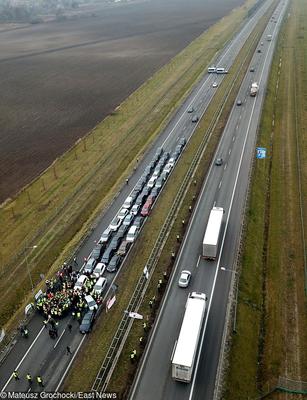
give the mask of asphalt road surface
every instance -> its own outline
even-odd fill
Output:
[[[237,167],[245,130],[243,125],[248,119],[254,103],[259,115],[264,91],[264,83],[256,100],[247,96],[252,77],[247,77],[242,87],[242,100],[247,99],[239,110],[234,110],[220,147],[219,154],[224,158],[224,166],[212,169],[205,187],[211,190],[205,190],[201,197],[199,215],[204,224],[197,224],[188,236],[177,266],[179,270],[188,266],[193,272],[192,290],[204,290],[207,294],[224,292],[224,296],[214,296],[210,313],[210,318],[206,332],[206,343],[214,342],[209,351],[205,348],[206,359],[200,359],[199,371],[206,371],[206,378],[214,383],[215,368],[208,369],[207,362],[217,361],[220,337],[223,327],[223,315],[226,305],[230,274],[219,275],[216,280],[217,268],[216,262],[204,266],[201,260],[195,269],[200,252],[199,248],[210,209],[214,203],[225,208],[228,214],[234,180],[234,172]],[[58,390],[75,356],[86,337],[79,333],[78,323],[67,317],[59,321],[58,339],[51,340],[40,316],[36,314],[28,326],[30,334],[28,339],[20,338],[0,367],[0,387],[2,391],[37,391],[42,390],[34,383],[30,389],[25,379],[27,372],[33,376],[42,375],[46,391]],[[215,81],[220,82],[224,76],[204,73],[204,77],[194,89],[189,97],[175,113],[170,123],[143,159],[139,163],[134,174],[123,188],[107,211],[97,223],[96,227],[78,251],[77,262],[80,268],[85,257],[89,255],[94,245],[94,241],[98,239],[119,209],[155,153],[157,147],[162,145],[166,151],[172,151],[175,147],[179,137],[189,138],[193,133],[197,124],[191,122],[193,115],[202,116],[209,104],[216,90],[211,84]],[[188,394],[190,385],[178,385],[171,380],[169,373],[170,362],[169,357],[162,357],[170,354],[179,331],[184,303],[188,292],[184,290],[179,291],[175,284],[171,289],[166,307],[163,311],[154,340],[150,347],[144,370],[134,397],[140,399],[150,398],[148,393],[153,392],[159,398],[175,398],[172,394],[180,396]],[[272,1],[268,0],[250,19],[246,20],[237,34],[216,58],[215,64],[229,69],[238,53],[261,16],[265,13]],[[230,214],[229,223],[231,230],[225,230],[227,234],[223,254],[225,265],[230,265],[233,258],[238,222],[241,217],[239,205],[243,202],[247,181],[247,175],[240,176],[240,184],[235,193],[235,210]],[[266,59],[266,77],[269,66],[267,52],[272,52],[274,42],[265,42],[262,53],[255,56],[256,72],[253,79],[260,80],[262,60]],[[250,128],[246,147],[249,151],[242,159],[242,170],[247,172],[253,151],[254,137]],[[21,380],[15,381],[11,376],[14,369],[18,369]],[[238,130],[232,121],[235,115],[242,119]],[[165,320],[170,321],[167,328],[167,340],[160,340],[165,337]],[[154,383],[159,382],[160,391],[150,389]],[[256,130],[258,117],[254,117],[251,125]],[[71,333],[66,329],[69,322],[74,325]],[[195,108],[194,114],[186,113],[190,106]],[[66,354],[66,346],[70,346],[73,355]],[[278,25],[270,25],[269,30],[277,29]],[[114,275],[106,274],[111,283]],[[210,386],[206,385],[204,390],[211,391]],[[196,382],[196,387],[203,387]],[[232,129],[231,134],[227,131]]]
[[[241,107],[235,103],[215,156],[224,158],[223,166],[212,165],[196,206],[183,244],[175,266],[175,270],[142,363],[131,393],[132,400],[192,399],[213,399],[216,377],[230,284],[233,267],[238,248],[243,209],[248,185],[251,161],[255,155],[255,140],[263,102],[275,43],[287,2],[280,2],[274,13],[278,22],[270,21],[259,43],[260,54],[257,50],[249,66],[255,68],[255,72],[247,72],[237,98],[242,101]],[[206,292],[208,298],[208,306],[193,378],[190,384],[176,382],[171,377],[171,359],[175,343],[179,334],[188,293],[194,291]],[[225,211],[224,223],[222,229],[219,254],[215,262],[201,259],[202,243],[210,211],[213,206],[223,207]],[[180,289],[177,284],[181,271],[188,268],[192,273],[192,280],[188,289]],[[257,97],[250,97],[249,90],[253,81],[259,82],[260,88]],[[272,34],[272,41],[267,41],[267,34]],[[256,162],[265,162],[263,159]]]

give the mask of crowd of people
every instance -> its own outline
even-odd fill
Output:
[[[57,274],[55,278],[46,281],[46,291],[36,300],[36,309],[44,316],[46,323],[51,319],[55,319],[63,317],[71,313],[72,316],[79,320],[82,318],[82,314],[86,310],[87,306],[84,298],[87,294],[91,294],[98,305],[101,300],[95,293],[92,293],[94,285],[97,279],[90,276],[90,274],[85,274],[89,278],[80,290],[74,290],[74,286],[80,274],[79,272],[73,270],[72,266],[64,264],[61,269]]]

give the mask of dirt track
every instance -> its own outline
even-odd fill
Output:
[[[73,20],[36,25],[20,29],[0,32],[0,81],[1,85],[0,108],[0,202],[13,195],[49,165],[56,158],[109,113],[145,80],[208,27],[236,6],[242,4],[244,0],[151,0],[140,4],[132,4],[108,9],[98,8],[93,17],[86,16]]]

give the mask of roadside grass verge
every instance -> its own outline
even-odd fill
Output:
[[[306,4],[302,0],[293,1],[279,38],[274,58],[266,97],[257,145],[268,148],[268,159],[255,161],[249,206],[246,222],[246,233],[243,257],[241,261],[241,270],[237,314],[237,333],[233,336],[224,399],[236,399],[257,398],[275,387],[280,375],[297,380],[307,380],[306,351],[307,347],[306,320],[306,298],[304,294],[304,265],[298,179],[298,170],[306,177],[306,138],[303,127],[306,121],[306,62],[307,46],[299,41],[298,20],[302,32],[307,22]],[[302,398],[297,395],[275,393],[265,398],[271,399]],[[301,179],[302,193],[306,193],[306,180]],[[306,207],[302,203],[305,225],[306,232]],[[298,163],[297,148],[300,152],[302,163]],[[298,123],[296,128],[295,115]]]
[[[237,9],[205,32],[138,89],[108,117],[85,137],[79,140],[71,149],[58,159],[39,177],[21,191],[16,197],[2,205],[0,209],[1,260],[0,301],[0,324],[9,330],[16,318],[9,323],[10,317],[28,301],[26,297],[30,290],[25,257],[27,256],[34,284],[39,284],[41,273],[47,277],[53,274],[63,260],[72,254],[76,245],[86,234],[94,220],[110,203],[115,194],[119,191],[124,178],[131,173],[137,157],[141,157],[160,131],[167,123],[176,107],[189,92],[192,86],[200,77],[217,50],[221,48],[240,24],[255,1],[249,0],[245,5]],[[38,247],[32,251],[28,248],[34,245]]]
[[[142,305],[139,311],[145,315],[151,325],[154,319],[154,312],[157,308],[163,293],[157,292],[157,284],[159,279],[163,279],[164,283],[163,273],[167,271],[167,278],[170,274],[172,266],[171,253],[178,251],[179,245],[176,240],[177,233],[182,238],[190,216],[189,205],[193,206],[198,193],[230,111],[240,84],[248,66],[252,54],[264,25],[263,21],[249,39],[227,77],[223,81],[194,134],[187,146],[175,169],[171,175],[153,210],[136,243],[131,252],[123,270],[117,281],[119,289],[116,297],[117,301],[110,311],[99,319],[91,335],[81,349],[64,384],[64,390],[69,391],[90,389],[110,344],[119,322],[134,290],[136,282],[141,275],[161,228],[185,175],[200,144],[206,134],[218,110],[222,108],[226,95],[231,88],[235,76],[239,72],[230,96],[224,106],[224,110],[211,137],[193,180],[196,180],[196,184],[192,183],[167,240],[151,280]],[[141,320],[133,325],[113,376],[108,390],[117,392],[121,397],[126,395],[133,378],[135,366],[130,364],[129,356],[132,349],[136,348],[139,356],[142,349],[139,345],[139,336],[144,337],[145,342],[147,337],[144,333]],[[151,312],[148,303],[154,295],[156,299],[155,305]],[[183,228],[182,220],[186,221]],[[245,64],[241,64],[245,58]]]

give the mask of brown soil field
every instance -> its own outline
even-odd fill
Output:
[[[150,0],[146,2],[107,8],[98,5],[93,16],[88,15],[61,22],[52,22],[9,30],[0,31],[0,79],[1,85],[0,108],[0,202],[14,195],[41,172],[76,141],[90,130],[157,70],[217,20],[239,5],[243,4],[244,0]]]

